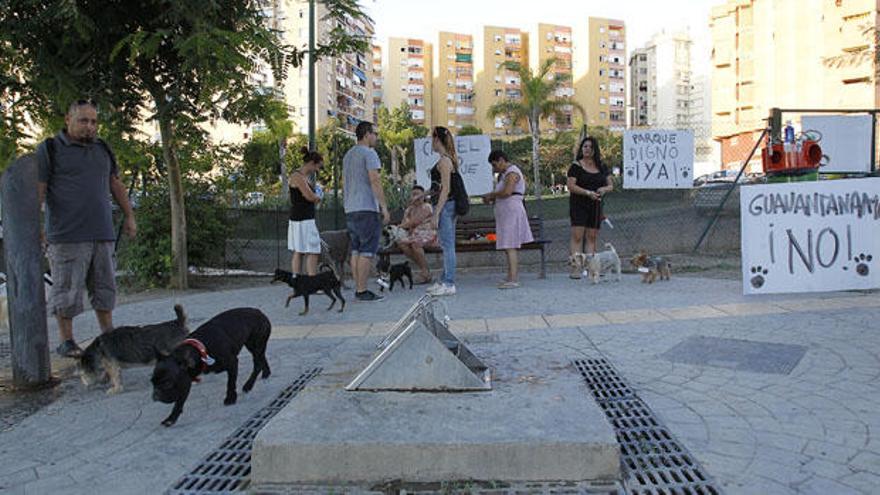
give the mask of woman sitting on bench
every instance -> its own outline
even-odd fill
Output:
[[[415,263],[421,271],[414,282],[418,285],[429,284],[432,280],[424,250],[424,245],[435,245],[437,232],[432,225],[433,210],[430,204],[425,201],[425,188],[415,184],[411,192],[409,205],[405,211],[403,219],[399,226],[407,231],[407,236],[397,241],[397,245],[404,255]]]

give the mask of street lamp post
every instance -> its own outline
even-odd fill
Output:
[[[315,130],[316,114],[317,110],[316,105],[316,96],[315,51],[316,25],[315,0],[309,0],[309,64],[308,75],[309,79],[308,90],[309,113],[308,118],[308,126],[309,148],[313,152],[316,148],[315,135]]]

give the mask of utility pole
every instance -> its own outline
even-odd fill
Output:
[[[316,26],[315,0],[309,0],[309,66],[308,75],[309,79],[308,92],[309,105],[308,126],[309,150],[316,150],[316,145],[315,139],[316,133],[315,125],[317,116],[316,99],[316,76],[315,72]]]
[[[289,188],[287,171],[285,166],[286,144],[286,136],[279,136],[278,148],[279,154],[279,166],[278,171],[281,184],[281,195],[285,194]],[[278,36],[283,38],[282,26],[280,22],[280,18],[282,13],[281,0],[273,0],[273,28],[276,32]],[[287,113],[287,105],[282,80],[279,78],[274,81],[275,85],[275,97],[279,99],[284,105],[286,118],[288,118]]]

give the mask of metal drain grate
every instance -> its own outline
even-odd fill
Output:
[[[584,359],[572,361],[574,365],[582,375],[591,393],[613,427],[619,444],[624,475],[624,489],[630,495],[719,495],[721,492],[694,458],[656,417],[649,407],[641,400],[606,359]]]
[[[189,473],[185,475],[166,492],[170,495],[220,494],[245,491],[249,484],[250,465],[253,440],[262,427],[303,389],[307,383],[321,372],[321,368],[313,368],[300,375],[297,379],[283,390],[279,394],[270,404],[257,412],[224,441],[216,450],[212,452]]]

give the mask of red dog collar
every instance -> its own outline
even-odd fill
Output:
[[[194,347],[198,352],[200,356],[201,365],[200,373],[204,373],[209,366],[215,362],[215,360],[209,356],[203,343],[199,340],[190,338],[183,341],[182,344]],[[198,376],[193,378],[193,382],[199,382],[200,380]]]

